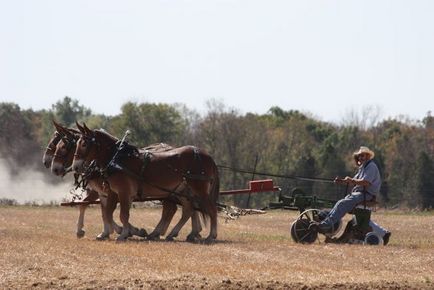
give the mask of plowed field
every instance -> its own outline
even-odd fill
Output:
[[[99,207],[95,206],[88,210],[85,222],[86,236],[80,240],[75,237],[75,226],[78,212],[75,208],[13,206],[0,208],[0,289],[59,288],[73,289],[114,288],[190,289],[195,288],[239,289],[434,289],[434,213],[375,212],[372,218],[393,232],[388,246],[338,245],[318,243],[310,245],[294,244],[289,235],[290,222],[296,217],[296,213],[285,211],[270,211],[263,215],[244,216],[237,220],[226,221],[220,216],[218,241],[213,245],[193,244],[184,241],[191,228],[187,223],[176,242],[151,242],[138,238],[131,238],[128,242],[116,243],[114,239],[101,242],[94,239],[102,228]],[[131,213],[132,223],[149,231],[157,224],[161,209],[135,208]],[[203,236],[207,236],[208,228],[203,230]]]

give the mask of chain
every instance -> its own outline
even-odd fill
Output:
[[[235,206],[230,206],[222,204],[218,204],[218,210],[224,214],[225,222],[226,223],[230,220],[234,220],[238,219],[242,216],[256,214],[265,214],[266,212],[267,211],[256,209],[247,209],[239,208]]]

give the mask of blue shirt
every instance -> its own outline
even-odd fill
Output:
[[[379,171],[377,165],[371,160],[369,160],[359,167],[358,171],[354,177],[356,179],[361,179],[370,182],[370,186],[364,187],[360,185],[356,185],[352,190],[352,192],[361,192],[364,190],[368,191],[370,194],[375,195],[379,193],[380,191],[381,183],[381,179]]]

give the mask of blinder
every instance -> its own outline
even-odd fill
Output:
[[[59,141],[59,143],[61,139],[64,142],[65,146],[65,148],[66,152],[70,152],[73,148],[75,148],[77,141],[73,138],[68,138],[67,136],[63,136]],[[64,157],[64,155],[59,154],[55,153],[53,156],[56,158],[57,157]]]
[[[62,136],[59,132],[55,131],[55,135],[51,142],[49,144],[46,148],[47,151],[55,152],[57,144],[59,143],[62,137]],[[52,148],[53,147],[55,148]]]
[[[99,147],[99,143],[96,140],[95,136],[93,135],[90,137],[85,135],[81,135],[80,139],[84,140],[85,143],[87,148],[86,147],[86,152],[84,156],[79,156],[81,155],[76,152],[74,154],[74,158],[81,159],[87,156],[88,152],[90,146],[95,145],[98,147]],[[78,145],[78,142],[77,143]]]

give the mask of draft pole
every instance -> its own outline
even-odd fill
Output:
[[[254,180],[255,176],[256,169],[259,157],[257,153],[255,159],[254,167],[251,179],[252,182]],[[251,193],[249,193],[246,204],[246,208],[249,208],[250,201],[251,197]]]

